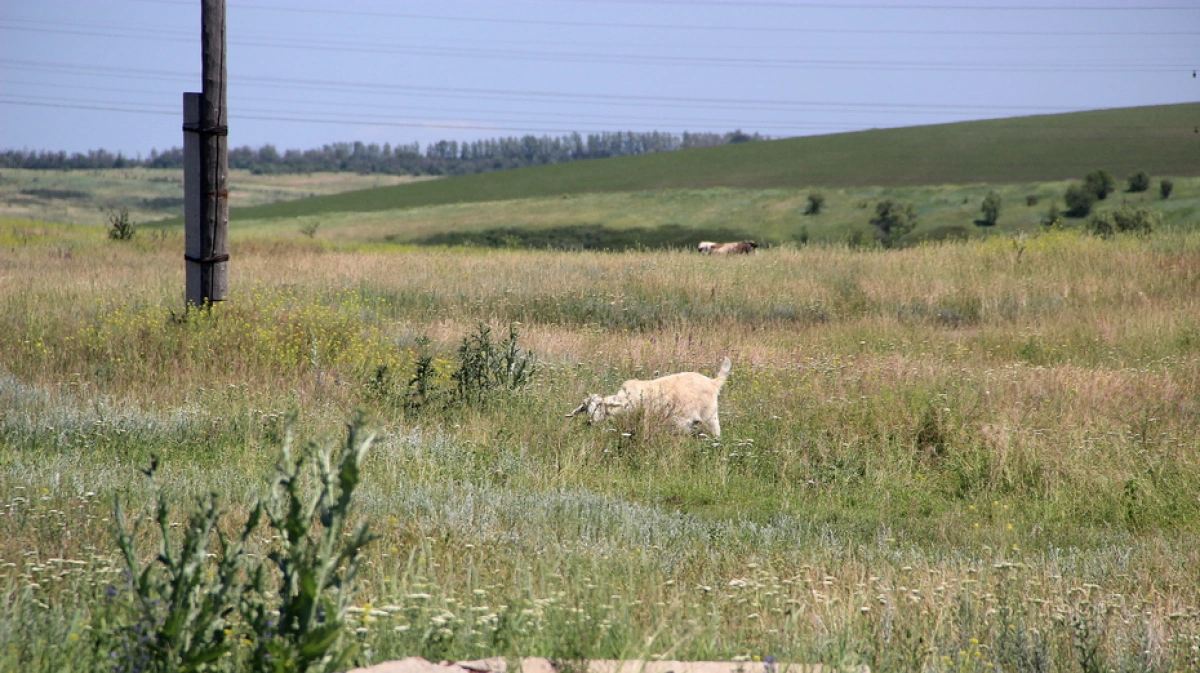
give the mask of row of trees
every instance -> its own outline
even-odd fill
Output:
[[[269,144],[256,149],[248,146],[229,149],[229,167],[267,174],[276,173],[343,172],[421,175],[459,175],[580,160],[633,155],[762,140],[763,136],[739,131],[725,133],[607,132],[586,135],[538,136],[509,137],[467,142],[445,140],[430,144],[423,151],[418,143],[395,145],[357,142],[328,144],[319,149],[281,151]],[[153,149],[149,156],[133,158],[101,149],[82,153],[12,150],[0,151],[0,168],[50,169],[54,170],[127,168],[131,167],[178,168],[183,167],[183,150],[177,147],[161,152]]]
[[[1068,187],[1064,199],[1068,209],[1067,214],[1074,217],[1083,217],[1089,214],[1096,201],[1103,200],[1116,190],[1116,182],[1112,175],[1101,169],[1087,174],[1081,183]],[[1127,178],[1127,191],[1133,193],[1149,191],[1152,179],[1147,171],[1139,170]],[[1160,194],[1163,199],[1169,198],[1174,186],[1172,181],[1164,179],[1160,183]]]
[[[1063,196],[1067,207],[1066,216],[1081,218],[1087,216],[1096,202],[1105,199],[1116,190],[1116,180],[1107,171],[1100,169],[1087,174],[1080,183],[1069,186]],[[991,190],[985,198],[981,206],[983,217],[976,224],[991,226],[997,223],[1002,203],[1000,193]],[[1151,176],[1146,170],[1138,170],[1127,178],[1127,192],[1136,193],[1149,191],[1151,184]],[[1052,202],[1042,224],[1047,227],[1053,227],[1061,224],[1063,213],[1060,212],[1056,203]],[[1161,179],[1159,192],[1162,199],[1170,198],[1174,186],[1173,180]],[[1144,226],[1123,227],[1118,224],[1114,230],[1118,231],[1135,230],[1146,230]],[[1027,205],[1035,205],[1036,197],[1027,197]]]
[[[1162,223],[1162,213],[1148,208],[1134,208],[1125,203],[1115,210],[1092,217],[1085,228],[1104,238],[1119,232],[1149,233]],[[875,203],[875,215],[870,221],[876,241],[887,249],[897,246],[902,238],[917,227],[917,217],[914,206],[890,200]],[[1096,170],[1086,175],[1082,182],[1071,186],[1066,190],[1065,199],[1069,209],[1065,214],[1074,217],[1086,217],[1096,201],[1104,199],[1116,190],[1116,181],[1106,170]],[[975,222],[981,226],[993,226],[998,223],[1003,199],[998,191],[990,190],[981,203],[982,218]],[[1140,169],[1127,178],[1127,191],[1131,193],[1147,192],[1151,185],[1150,173]],[[820,215],[826,199],[819,191],[808,195],[804,215]],[[1054,228],[1063,224],[1063,215],[1052,201],[1042,224],[1045,228]],[[1161,199],[1169,199],[1174,187],[1172,180],[1163,179],[1159,182]],[[1027,196],[1026,203],[1031,206],[1037,203],[1037,196]],[[807,241],[807,229],[801,235],[802,241]]]

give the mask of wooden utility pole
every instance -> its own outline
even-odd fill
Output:
[[[188,306],[204,307],[225,299],[228,291],[228,255],[227,234],[229,212],[227,180],[228,175],[226,81],[225,0],[202,0],[202,93],[184,93],[185,228],[186,294]]]

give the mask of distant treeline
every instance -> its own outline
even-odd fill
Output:
[[[738,131],[725,133],[609,132],[581,135],[507,137],[469,142],[441,141],[428,145],[422,153],[419,143],[399,145],[353,142],[328,144],[319,149],[280,151],[268,144],[256,149],[246,146],[229,149],[229,168],[249,170],[258,174],[332,172],[377,173],[411,175],[460,175],[581,160],[634,155],[762,140],[763,136]],[[149,156],[133,158],[101,149],[78,153],[20,150],[0,151],[0,168],[18,168],[56,170],[144,167],[151,168],[183,168],[183,150],[177,147],[161,152],[153,149]]]

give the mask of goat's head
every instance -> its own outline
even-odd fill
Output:
[[[568,419],[584,413],[590,423],[599,423],[608,417],[611,412],[625,405],[613,400],[611,396],[607,398],[598,394],[589,394],[584,400],[582,404],[566,415]]]

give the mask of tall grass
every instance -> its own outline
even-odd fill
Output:
[[[116,494],[135,511],[149,511],[153,495],[133,477],[152,452],[162,457],[162,491],[189,497],[217,489],[233,503],[248,502],[274,463],[288,411],[300,410],[299,433],[335,437],[355,407],[365,407],[381,434],[363,468],[360,511],[384,537],[367,550],[352,628],[364,662],[411,654],[437,658],[541,654],[567,660],[600,657],[756,657],[867,665],[884,670],[1188,670],[1200,666],[1200,501],[1200,234],[1172,231],[1106,240],[1057,231],[1014,244],[1006,238],[883,251],[831,246],[771,249],[753,257],[717,259],[675,252],[590,253],[423,251],[352,254],[301,244],[243,241],[235,245],[232,299],[208,312],[184,312],[178,237],[160,237],[122,246],[83,240],[65,257],[54,242],[31,239],[4,247],[0,325],[10,337],[0,343],[0,488],[5,506],[0,525],[0,669],[31,670],[92,667],[87,635],[117,566],[110,517]],[[723,439],[674,437],[645,426],[588,426],[561,418],[587,392],[613,390],[623,379],[686,370],[712,372],[727,353],[735,367],[722,397]],[[426,336],[433,384],[454,386],[455,348],[482,323],[503,334],[513,322],[540,365],[529,387],[497,391],[475,404],[411,408],[385,402],[372,382],[383,364],[401,384],[417,370]]]

